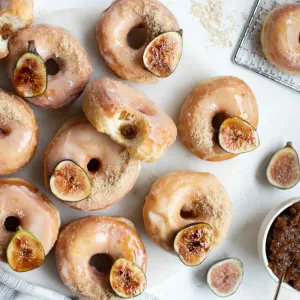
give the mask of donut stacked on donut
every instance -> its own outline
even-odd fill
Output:
[[[231,201],[226,191],[219,181],[212,174],[206,173],[200,173],[189,171],[179,171],[166,174],[155,182],[152,187],[146,198],[143,211],[144,223],[147,232],[154,242],[159,246],[169,252],[174,253],[174,249],[173,245],[175,236],[180,230],[188,225],[200,222],[209,224],[212,228],[214,233],[214,247],[218,246],[225,238],[230,226],[232,216]]]
[[[118,81],[107,78],[100,78],[88,84],[83,97],[83,111],[90,122],[99,131],[108,134],[113,140],[127,148],[131,155],[140,160],[148,162],[157,161],[176,139],[177,131],[175,124],[172,120],[159,106],[136,90]]]
[[[202,159],[210,161],[221,161],[231,159],[238,155],[229,153],[222,149],[217,141],[217,135],[221,124],[226,118],[237,117],[248,122],[255,128],[258,126],[258,108],[254,94],[246,83],[235,77],[227,76],[225,77],[217,77],[199,84],[191,92],[186,99],[182,107],[180,115],[178,128],[181,139],[185,146],[196,156]]]
[[[2,0],[0,4],[0,59],[4,58],[9,54],[8,47],[8,41],[11,36],[17,31],[23,28],[27,27],[31,25],[33,21],[33,0]]]
[[[168,32],[175,32],[180,30],[179,24],[173,14],[163,4],[156,0],[118,0],[113,2],[111,6],[103,12],[97,26],[97,38],[100,52],[105,61],[118,77],[125,80],[129,80],[138,83],[154,83],[160,79],[147,70],[143,62],[143,55],[147,44],[160,34]],[[128,42],[128,33],[135,28],[144,28],[146,32],[146,36],[144,44],[137,49],[133,49]]]
[[[275,65],[276,68],[284,72],[296,75],[300,75],[300,46],[299,42],[300,20],[300,3],[289,3],[275,8],[275,9],[270,12],[265,21],[261,34],[261,41],[264,54],[270,63]]]
[[[89,264],[91,257],[96,254],[102,254],[109,255],[112,263],[121,257],[136,263],[145,273],[147,261],[146,250],[132,222],[124,218],[113,217],[90,216],[75,221],[66,226],[60,234],[56,247],[56,260],[58,269],[60,276],[65,284],[76,296],[92,300],[107,299],[121,299],[112,293],[109,282],[109,272],[103,273],[96,272]]]
[[[85,50],[77,39],[67,30],[63,28],[49,25],[34,25],[16,33],[9,41],[9,55],[7,58],[7,69],[9,77],[13,82],[14,78],[14,72],[17,62],[23,54],[28,53],[28,41],[34,41],[37,53],[41,56],[45,63],[49,60],[53,59],[58,64],[59,70],[57,74],[48,76],[47,80],[48,82],[46,91],[42,95],[26,99],[35,105],[45,108],[57,109],[69,105],[79,97],[83,91],[91,76],[92,72],[92,67],[88,56]]]
[[[41,243],[43,247],[45,255],[47,255],[54,245],[54,244],[57,239],[60,225],[60,219],[59,212],[49,199],[36,188],[28,182],[24,180],[16,178],[12,178],[8,179],[0,179],[0,232],[0,260],[6,261],[6,249],[17,228],[11,228],[9,219],[11,218],[15,219],[14,223],[18,223],[21,227],[35,236]]]
[[[9,174],[18,170],[28,163],[31,159],[36,151],[38,136],[38,130],[35,117],[33,112],[31,109],[22,99],[15,95],[0,88],[0,175]]]

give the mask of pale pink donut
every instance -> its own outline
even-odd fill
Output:
[[[156,0],[116,0],[109,8],[105,10],[101,16],[97,26],[97,38],[100,52],[108,66],[113,70],[116,75],[122,79],[138,83],[154,83],[160,79],[145,69],[143,62],[143,53],[148,43],[161,33],[180,30],[179,24],[174,16],[166,6]],[[134,28],[140,26],[145,27],[147,36],[144,45],[138,49],[134,49],[129,46],[127,39],[128,33]]]
[[[65,227],[60,234],[56,247],[56,259],[58,271],[64,283],[73,293],[81,299],[98,300],[121,299],[114,295],[109,284],[109,272],[105,273],[100,273],[94,270],[89,264],[90,258],[96,254],[108,254],[113,262],[119,258],[125,258],[136,263],[144,272],[146,271],[147,257],[145,248],[132,222],[126,219],[117,217],[90,216],[74,221]]]
[[[28,98],[26,99],[35,105],[45,108],[57,109],[69,105],[78,98],[83,91],[91,76],[92,72],[92,67],[88,56],[85,50],[77,39],[67,30],[63,28],[47,25],[35,25],[18,32],[9,40],[9,54],[7,58],[7,69],[10,80],[13,80],[13,75],[14,69],[18,60],[23,54],[27,52],[28,44],[28,40],[34,40],[38,52],[45,62],[49,59],[53,59],[58,63],[60,70],[55,76],[48,75],[48,84],[46,92],[42,95],[37,97]]]
[[[72,160],[84,169],[88,176],[92,184],[92,194],[87,198],[78,202],[63,202],[67,205],[75,209],[87,211],[103,209],[115,203],[131,190],[138,176],[140,169],[140,165],[139,161],[131,157],[126,149],[113,141],[106,135],[97,131],[85,118],[74,118],[65,123],[55,136],[48,147],[45,152],[44,172],[45,184],[49,190],[49,179],[55,167],[63,160]],[[91,159],[97,159],[100,163],[99,169],[91,172],[88,168],[88,164]]]
[[[15,233],[7,230],[5,226],[5,220],[9,217],[16,217],[19,221],[22,228],[23,228],[35,236],[42,244],[46,256],[48,254],[57,239],[60,225],[60,219],[59,212],[49,199],[30,183],[24,180],[16,178],[10,178],[8,179],[0,179],[0,260],[6,261],[6,250],[10,240]]]

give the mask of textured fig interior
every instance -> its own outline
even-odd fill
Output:
[[[0,37],[1,35],[3,40],[8,40],[9,38],[13,33],[13,28],[11,24],[5,23],[1,26],[0,31]]]

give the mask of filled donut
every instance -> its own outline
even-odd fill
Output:
[[[22,73],[20,75],[20,70],[16,70],[17,64],[24,54],[31,52],[36,52],[38,58],[41,58],[48,73],[45,77],[46,83],[46,88],[41,95],[35,96],[34,92],[29,96],[24,93],[24,97],[33,104],[45,108],[57,109],[69,105],[81,95],[92,74],[92,67],[88,56],[85,50],[77,39],[67,30],[63,28],[50,25],[34,25],[16,33],[9,41],[9,55],[7,59],[7,69],[9,77],[14,85],[23,83],[25,87],[34,80],[36,80],[34,88],[38,89],[40,84],[45,85],[45,83],[41,82],[41,78],[34,73],[34,67],[27,67],[26,64],[36,65],[36,61],[32,62],[25,59],[23,63]],[[29,46],[29,41],[33,41],[35,46],[32,51]]]
[[[108,134],[113,140],[127,148],[131,155],[140,160],[148,162],[157,161],[176,139],[177,131],[176,127],[173,121],[158,105],[136,90],[118,81],[107,78],[100,78],[90,83],[87,87],[83,97],[83,111],[90,122],[99,131]]]
[[[23,28],[27,27],[31,25],[33,21],[33,0],[2,0],[0,3],[0,59],[5,58],[8,54],[8,41],[11,36],[17,31]]]
[[[38,128],[34,114],[30,107],[19,97],[0,88],[0,175],[9,174],[17,171],[29,162],[33,156],[36,150],[38,138]]]
[[[42,244],[45,255],[47,255],[54,245],[57,239],[60,225],[60,219],[59,212],[49,199],[30,183],[22,179],[14,178],[4,179],[0,179],[0,225],[0,260],[6,261],[6,250],[11,239],[14,235],[19,225],[24,229],[37,238]]]
[[[58,199],[63,200],[65,204],[75,209],[87,211],[103,209],[117,202],[127,193],[131,190],[138,176],[140,168],[140,163],[137,159],[132,158],[126,149],[113,141],[106,135],[97,131],[85,118],[74,118],[65,123],[51,141],[45,152],[44,170],[45,184],[55,195]],[[52,178],[54,183],[51,186]]]
[[[262,49],[268,61],[281,71],[296,75],[300,75],[300,46],[299,42],[300,20],[300,3],[289,3],[277,7],[269,13],[265,21],[261,34]]]
[[[56,247],[56,258],[57,266],[60,276],[67,287],[78,297],[92,300],[107,299],[121,299],[113,293],[109,283],[109,268],[105,269],[100,273],[95,270],[89,263],[91,258],[97,254],[101,254],[109,257],[111,264],[119,258],[124,258],[135,263],[145,272],[147,260],[146,251],[144,246],[132,222],[126,219],[117,217],[90,216],[74,221],[65,227],[60,234]]]
[[[111,6],[103,12],[97,26],[97,38],[100,52],[106,63],[114,72],[116,75],[122,79],[138,83],[154,83],[160,79],[147,69],[143,61],[143,56],[147,45],[154,39],[161,34],[171,32],[177,32],[181,29],[176,19],[169,9],[157,0],[118,0],[113,2]],[[140,30],[140,35],[145,32],[144,41],[139,45],[129,45],[128,36],[133,29]],[[160,46],[166,46],[166,44],[161,43]],[[155,53],[158,54],[157,47]]]
[[[246,83],[236,77],[228,76],[223,77],[217,77],[199,84],[193,89],[186,99],[182,107],[180,115],[178,128],[181,139],[185,146],[196,156],[202,159],[210,161],[221,161],[230,159],[236,157],[238,154],[229,153],[219,146],[218,135],[221,124],[228,118],[236,117],[246,122],[256,129],[258,122],[258,108],[254,94]]]
[[[232,215],[231,201],[226,191],[219,181],[212,174],[206,173],[200,173],[189,171],[179,171],[166,174],[155,182],[152,187],[146,198],[143,211],[144,222],[147,233],[156,244],[167,251],[174,253],[174,249],[173,244],[175,236],[179,231],[189,225],[201,222],[207,224],[213,229],[214,235],[214,247],[219,246],[226,236],[230,226]]]

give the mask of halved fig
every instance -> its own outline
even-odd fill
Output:
[[[297,153],[293,147],[291,142],[288,142],[286,146],[275,153],[272,158],[268,165],[266,175],[267,173],[267,178],[271,185],[281,189],[289,189],[295,186],[299,181],[300,177],[299,162],[299,158]]]
[[[7,251],[7,260],[9,265],[14,271],[19,272],[24,272],[32,270],[38,268],[43,262],[45,258],[44,250],[42,245],[39,240],[30,233],[20,227],[16,234],[12,238],[8,246]]]
[[[34,41],[28,41],[28,52],[22,55],[17,62],[16,66],[14,70],[13,79],[13,83],[15,91],[21,96],[27,98],[35,97],[42,95],[46,91],[47,87],[47,72],[44,60],[41,57],[36,50]]]
[[[207,257],[214,243],[214,235],[212,227],[208,224],[204,223],[197,223],[189,226],[179,231],[176,236],[174,242],[174,249],[176,253],[180,259],[185,265],[190,266],[195,266],[201,264]]]
[[[121,259],[116,260],[111,269],[110,274],[110,278],[109,278],[111,286],[114,291],[119,297],[126,298],[132,298],[137,296],[141,294],[145,290],[147,283],[146,277],[143,271],[133,262],[123,258],[119,258]]]
[[[218,140],[220,145],[223,150],[229,153],[234,154],[239,154],[249,152],[254,150],[258,147],[260,143],[258,135],[256,129],[250,124],[246,121],[242,119],[237,117],[232,117],[234,118],[229,118],[224,121],[221,126],[219,130]]]
[[[227,297],[234,294],[237,290],[242,280],[243,276],[243,265],[241,261],[235,258],[230,258],[218,262],[213,265],[209,270],[207,274],[207,282],[211,290],[218,296],[223,297]]]
[[[167,32],[162,34],[158,36],[149,43],[146,48],[143,55],[143,62],[146,68],[155,75],[162,78],[170,76],[174,72],[178,65],[182,54],[183,43],[182,34],[182,29],[178,32]]]
[[[74,162],[70,160],[64,160],[57,165],[52,174],[50,178],[50,188],[52,192],[58,199],[69,202],[75,202],[83,200],[90,196],[92,189],[92,185],[85,171],[78,165]]]

